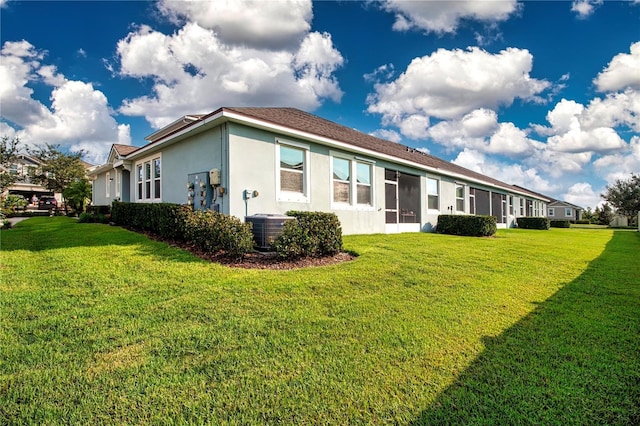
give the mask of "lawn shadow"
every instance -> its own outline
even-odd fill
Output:
[[[590,263],[584,273],[542,303],[532,312],[500,335],[484,339],[485,350],[411,425],[525,424],[592,425],[618,424],[623,425],[640,424],[640,234],[616,231],[601,255]]]
[[[2,231],[0,238],[0,246],[3,251],[26,250],[36,252],[40,251],[67,248],[122,246],[136,246],[136,251],[165,260],[180,262],[195,262],[200,260],[187,251],[147,237],[143,234],[127,230],[121,227],[94,223],[80,223],[73,219],[64,217],[34,217],[27,220],[17,223],[14,228]]]

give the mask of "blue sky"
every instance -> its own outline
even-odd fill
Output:
[[[283,0],[247,2],[154,2],[0,1],[1,35],[0,88],[0,135],[17,136],[27,144],[55,143],[71,150],[85,149],[87,162],[103,163],[112,143],[143,145],[145,136],[185,114],[210,112],[222,106],[293,106],[370,134],[417,148],[487,175],[586,207],[596,207],[606,184],[640,171],[640,1],[442,1],[316,2]]]

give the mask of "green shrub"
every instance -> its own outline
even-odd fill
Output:
[[[116,224],[138,230],[152,233],[164,239],[184,241],[192,243],[201,250],[212,253],[223,250],[229,258],[240,259],[247,253],[253,250],[254,242],[250,224],[242,223],[238,218],[211,211],[201,211],[193,212],[188,206],[166,203],[129,203],[114,201],[112,208],[112,219]]]
[[[12,194],[8,194],[2,201],[1,207],[8,210],[12,211],[21,210],[25,210],[28,203],[24,196],[20,195]]]
[[[12,226],[11,222],[7,219],[2,219],[0,222],[0,229],[10,229]]]
[[[101,213],[92,213],[84,212],[79,215],[78,220],[79,223],[109,223],[110,219],[110,215],[106,215]]]
[[[550,220],[545,217],[520,217],[516,219],[518,228],[526,229],[549,230],[550,228]]]
[[[550,220],[550,227],[561,228],[570,228],[570,226],[571,224],[569,220]]]
[[[131,203],[114,201],[111,208],[112,214],[112,220],[119,225],[143,231],[152,232],[162,238],[177,240],[184,240],[186,216],[191,213],[191,209],[185,206],[168,203]]]
[[[87,206],[86,211],[89,213],[93,213],[106,215],[111,214],[111,206],[109,205],[90,205],[92,206]]]
[[[495,234],[497,230],[496,218],[494,216],[474,215],[439,215],[436,230],[437,233],[467,236],[491,236]]]
[[[253,250],[254,241],[250,223],[242,223],[238,218],[211,211],[195,211],[185,216],[185,239],[204,251],[209,252],[225,251],[228,257],[235,259],[240,259],[247,253]]]
[[[296,220],[290,220],[285,222],[282,233],[273,243],[271,248],[282,258],[291,259],[306,257],[319,257],[335,255],[342,250],[342,234],[340,221],[335,214],[320,212],[303,212],[291,211],[286,214],[295,217]]]
[[[591,222],[590,220],[582,219],[580,220],[576,220],[575,224],[590,224]]]

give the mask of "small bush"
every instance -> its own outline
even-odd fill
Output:
[[[529,229],[546,230],[550,230],[550,220],[545,217],[520,217],[516,219],[517,223],[517,226],[522,229]]]
[[[110,215],[106,215],[101,213],[92,213],[84,212],[79,215],[78,220],[79,223],[102,223],[104,224],[109,223]]]
[[[575,224],[589,224],[591,223],[590,220],[582,219],[580,220],[576,220]]]
[[[335,214],[320,212],[303,212],[291,211],[286,214],[297,219],[288,221],[284,224],[282,234],[272,243],[272,248],[281,258],[292,259],[307,257],[315,257],[332,256],[342,251],[342,234],[340,221]]]
[[[550,227],[559,228],[570,228],[571,223],[570,222],[569,220],[550,220]]]
[[[190,242],[202,250],[210,253],[223,250],[229,258],[240,259],[247,253],[253,250],[254,242],[250,224],[242,223],[238,218],[211,211],[201,211],[193,212],[188,206],[166,203],[129,203],[114,201],[112,208],[112,219],[116,224],[142,231],[150,232],[166,239]]]
[[[195,211],[185,216],[185,239],[206,252],[216,252],[221,250],[225,251],[228,257],[235,259],[240,259],[247,253],[253,250],[254,241],[250,223],[243,223],[237,218],[216,212],[208,211]]]
[[[494,235],[497,230],[496,218],[494,216],[472,215],[439,215],[436,230],[437,233],[467,236],[477,236],[481,237]]]
[[[10,229],[12,226],[11,222],[7,219],[2,219],[0,222],[0,229]]]

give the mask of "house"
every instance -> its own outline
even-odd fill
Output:
[[[570,220],[574,221],[581,220],[584,209],[568,202],[551,199],[548,205],[547,217],[552,220]]]
[[[53,195],[50,191],[40,185],[33,182],[31,176],[42,164],[40,160],[32,156],[23,154],[19,154],[6,172],[10,173],[16,176],[16,180],[12,185],[7,188],[7,193],[22,196],[30,202],[39,198],[44,195]]]
[[[294,108],[223,107],[209,114],[184,116],[147,137],[148,144],[141,147],[113,145],[106,164],[92,170],[94,205],[109,205],[114,200],[151,203],[166,202],[192,205],[196,209],[210,209],[241,218],[256,214],[283,214],[289,210],[334,212],[340,219],[344,234],[386,233],[434,230],[439,214],[474,214],[495,216],[500,228],[513,227],[518,216],[544,216],[549,198],[497,180],[403,145],[374,137]]]

